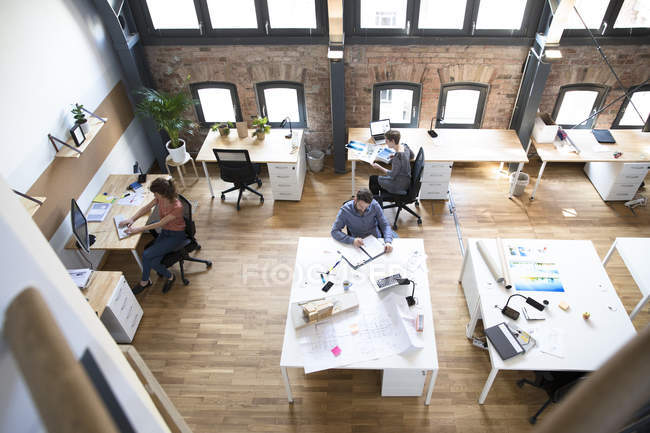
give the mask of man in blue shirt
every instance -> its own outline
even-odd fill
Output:
[[[335,221],[332,227],[331,234],[333,238],[343,243],[352,244],[356,247],[362,246],[364,237],[372,235],[378,238],[384,238],[385,246],[385,251],[388,253],[392,251],[392,242],[393,238],[398,236],[392,230],[388,221],[385,216],[381,207],[373,198],[372,193],[367,189],[360,189],[354,199],[343,204],[339,211]],[[342,231],[345,226],[350,234],[349,236]]]

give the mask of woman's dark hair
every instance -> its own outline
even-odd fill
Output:
[[[396,130],[388,130],[384,135],[385,139],[393,141],[395,144],[399,144],[399,143],[401,136],[400,132]]]
[[[159,194],[171,201],[177,199],[177,192],[174,184],[172,179],[158,178],[151,183],[150,189],[151,191]]]

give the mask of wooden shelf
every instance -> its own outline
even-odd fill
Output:
[[[93,117],[89,117],[88,121],[89,127],[89,131],[85,138],[85,139],[81,146],[76,147],[72,138],[71,137],[66,140],[66,143],[83,153],[87,147],[91,144],[94,139],[104,125],[102,121]],[[62,145],[56,145],[61,147],[54,157],[65,158],[77,158],[81,156],[81,153],[78,153],[67,147]]]
[[[41,205],[23,197],[19,197],[19,199],[28,212],[29,212],[30,216],[33,216],[40,207]],[[32,197],[44,203],[46,199],[45,197]]]

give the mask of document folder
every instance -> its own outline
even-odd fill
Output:
[[[524,352],[524,350],[507,326],[505,322],[499,324],[489,328],[485,329],[485,333],[490,342],[495,348],[498,353],[503,360],[506,360]]]

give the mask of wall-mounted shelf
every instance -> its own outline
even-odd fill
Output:
[[[57,150],[55,157],[62,158],[79,158],[92,142],[103,126],[107,119],[101,120],[93,117],[89,117],[88,122],[89,130],[85,137],[84,142],[78,147],[76,147],[72,138],[65,141],[66,145],[62,145],[59,149],[54,143],[55,140],[60,143],[62,141],[50,135],[48,136]]]
[[[28,195],[15,190],[13,190],[19,197],[19,199],[24,207],[29,213],[32,217],[35,213],[45,201],[47,199],[44,197],[32,197]]]

